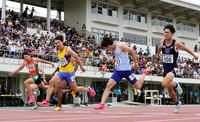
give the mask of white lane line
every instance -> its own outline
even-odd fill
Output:
[[[199,120],[200,122],[200,117],[195,117],[197,118],[192,117],[191,118],[187,118],[173,119],[164,119],[166,120],[160,119],[154,120],[140,121],[135,121],[138,122],[169,122],[172,121],[170,122],[179,121],[190,120],[188,121],[195,120]]]
[[[22,117],[23,118],[40,118],[48,116],[46,115],[26,115]],[[67,117],[65,116],[70,117],[74,117],[83,116],[81,115],[49,115],[52,117]],[[21,118],[17,118],[16,116],[6,115],[8,116],[0,116],[0,119],[4,119],[2,118],[6,119],[5,118],[9,119],[13,118],[17,119],[21,119]],[[22,116],[17,116],[19,117],[20,117]]]
[[[142,114],[147,115],[175,115],[177,114],[171,113],[159,112],[146,112]]]
[[[44,119],[34,118],[34,120],[30,119],[22,120],[13,120],[3,121],[6,122],[31,122],[44,121],[42,122],[46,121],[48,122],[51,121],[63,121],[61,120],[65,121],[70,120],[75,120],[73,121],[78,120],[88,120],[103,119],[112,119],[116,118],[114,119],[121,118],[138,118],[153,117],[151,116],[97,116],[99,117],[95,116],[91,116],[87,117],[83,117],[69,118],[61,118],[55,119],[57,118],[53,119],[55,118],[50,119],[46,118],[48,119]],[[67,116],[65,115],[65,117],[69,117]]]

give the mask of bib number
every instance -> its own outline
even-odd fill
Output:
[[[65,58],[61,58],[63,59],[60,59],[60,64],[63,68],[64,67],[68,64],[68,62]]]
[[[29,72],[30,71],[35,71],[35,69],[34,64],[32,64],[28,65]]]
[[[174,63],[173,60],[173,55],[165,54],[163,54],[163,62],[166,63]]]
[[[131,81],[135,79],[135,75],[132,73],[133,74],[129,75],[129,78]]]

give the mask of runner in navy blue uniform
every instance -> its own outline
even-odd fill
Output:
[[[175,111],[176,113],[180,111],[181,101],[179,101],[178,96],[180,96],[181,95],[183,91],[178,82],[173,81],[173,78],[176,77],[178,70],[178,59],[177,61],[178,55],[178,50],[180,49],[185,51],[189,53],[197,60],[198,58],[198,56],[196,55],[188,48],[181,43],[176,41],[173,37],[175,32],[173,25],[166,25],[164,28],[164,34],[163,32],[164,39],[161,40],[160,43],[157,54],[158,58],[160,55],[161,50],[162,52],[162,59],[164,72],[163,73],[163,77],[162,85],[163,87],[168,89],[169,95],[172,99],[176,106]],[[175,93],[174,88],[176,89],[177,93],[177,94]]]

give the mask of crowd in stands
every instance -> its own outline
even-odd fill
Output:
[[[16,58],[20,58],[20,54],[25,50],[23,49],[29,50],[33,55],[43,59],[55,62],[57,61],[57,56],[56,49],[53,43],[53,37],[48,34],[39,34],[41,35],[36,34],[30,35],[27,31],[27,19],[23,18],[26,18],[27,14],[23,14],[24,17],[19,17],[16,12],[8,10],[6,16],[6,22],[1,24],[0,31],[0,55],[5,57]],[[114,57],[112,53],[102,50],[96,42],[95,36],[91,35],[87,36],[84,34],[79,35],[74,28],[66,27],[62,24],[61,24],[56,20],[51,20],[51,32],[55,34],[55,35],[60,34],[64,35],[67,45],[71,47],[72,49],[78,53],[81,59],[86,65],[90,66],[99,67],[99,70],[106,72],[112,72],[114,69]],[[162,76],[162,64],[161,59],[156,58],[155,55],[150,55],[148,50],[146,51],[140,49],[137,53],[138,59],[138,63],[139,69],[133,69],[136,74],[142,74],[142,72],[147,72],[145,74]],[[180,57],[178,61],[180,69],[178,76],[185,78],[200,78],[200,67],[199,63],[196,63],[191,59]],[[39,28],[42,30],[46,30],[46,20],[38,17],[32,17],[31,15],[28,19],[31,28]],[[132,48],[136,51],[137,45]],[[104,36],[109,36],[108,34]]]

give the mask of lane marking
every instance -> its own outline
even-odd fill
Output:
[[[160,119],[154,120],[140,121],[135,121],[138,122],[163,122],[174,121],[178,121],[191,120],[200,120],[200,117],[195,117],[197,118],[191,117],[193,118],[187,118],[173,119],[164,119],[166,120]]]
[[[40,119],[36,118],[36,120],[34,117],[34,120],[30,119],[22,120],[15,120],[3,121],[6,122],[31,122],[44,121],[42,122],[46,121],[48,122],[51,121],[57,121],[66,120],[64,121],[71,120],[89,120],[87,121],[91,120],[94,121],[92,120],[99,119],[111,119],[116,118],[114,119],[121,118],[138,118],[153,117],[151,116],[98,116],[94,115],[96,116],[84,117],[69,118],[63,118],[55,119],[57,118],[47,119]],[[65,115],[65,117],[69,117],[67,116]]]

